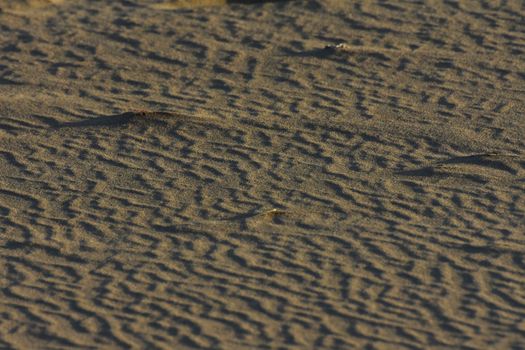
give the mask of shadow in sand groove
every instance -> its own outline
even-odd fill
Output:
[[[291,0],[172,0],[155,4],[153,7],[159,9],[166,9],[166,10],[182,8],[187,8],[202,7],[211,6],[230,5],[235,4],[244,5],[269,3],[280,2],[286,2]]]
[[[521,163],[522,156],[518,154],[507,154],[487,153],[485,154],[476,154],[465,156],[454,157],[422,168],[401,171],[397,174],[408,176],[416,176],[427,177],[442,174],[449,173],[453,166],[459,169],[463,166],[473,165],[478,166],[482,169],[487,170],[499,170],[504,171],[512,175],[518,175],[518,166],[513,166],[513,161],[519,162]],[[477,176],[480,174],[472,174],[472,176]]]
[[[92,118],[88,120],[84,120],[76,122],[70,122],[64,123],[57,125],[57,128],[63,128],[86,127],[90,127],[113,126],[121,126],[129,123],[133,118],[135,114],[128,112],[118,115],[104,116]]]
[[[167,112],[126,112],[121,114],[115,115],[95,117],[88,120],[84,120],[76,122],[61,123],[55,127],[60,128],[94,127],[116,127],[125,126],[131,124],[138,126],[143,125],[149,125],[153,124],[158,125],[167,125],[169,119],[174,119],[178,117],[176,114]]]

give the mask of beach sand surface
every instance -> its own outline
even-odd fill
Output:
[[[0,0],[0,349],[525,349],[525,8],[522,1],[351,1],[329,0],[285,1],[10,1]]]

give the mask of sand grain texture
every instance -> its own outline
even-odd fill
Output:
[[[521,1],[430,1],[406,2],[318,0],[245,3],[129,0],[125,1],[0,1],[0,287],[0,348],[79,349],[109,348],[176,349],[525,349],[525,317],[525,9]]]

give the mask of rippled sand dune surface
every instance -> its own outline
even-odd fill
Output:
[[[522,1],[351,1],[329,0],[283,1],[86,1],[0,1],[0,349],[525,349],[525,8]]]

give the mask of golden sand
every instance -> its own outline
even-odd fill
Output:
[[[257,2],[189,1],[0,1],[0,320],[0,348],[36,349],[525,349],[525,10],[520,1],[354,1],[326,0]]]

